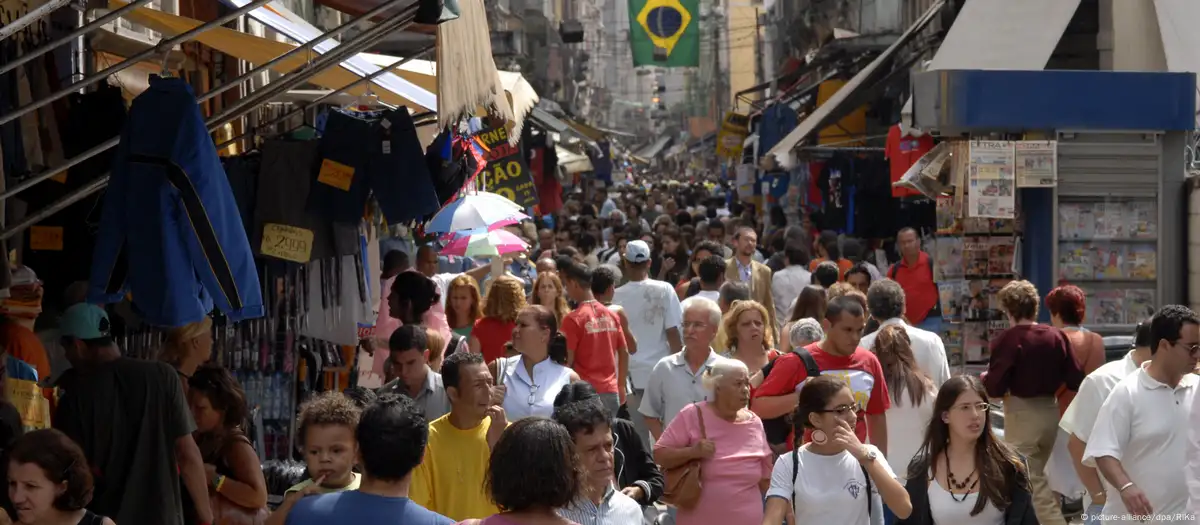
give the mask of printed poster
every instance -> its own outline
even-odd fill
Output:
[[[1015,152],[1015,170],[1017,187],[1052,187],[1056,185],[1057,173],[1057,161],[1056,157],[1057,141],[1017,141],[1014,146]]]
[[[971,141],[969,147],[969,163],[968,216],[975,217],[1010,219],[1015,218],[1015,169],[1014,146],[1012,141]]]
[[[502,196],[525,208],[535,206],[539,201],[532,175],[526,165],[520,147],[510,145],[507,130],[503,127],[491,129],[485,129],[474,137],[484,151],[483,155],[487,162],[486,166],[480,175],[483,190]]]
[[[733,112],[727,112],[718,134],[716,148],[717,157],[736,160],[741,158],[746,137],[749,135],[749,116]]]

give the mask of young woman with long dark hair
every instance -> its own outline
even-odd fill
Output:
[[[909,467],[906,486],[912,505],[912,515],[897,521],[901,525],[931,525],[936,524],[975,525],[1035,525],[1039,523],[1034,511],[1024,459],[992,433],[989,422],[990,406],[984,385],[974,376],[962,375],[952,378],[941,386],[934,404],[934,414],[928,426],[924,443]]]
[[[911,340],[905,327],[900,325],[888,325],[881,329],[871,348],[879,359],[892,405],[886,411],[888,426],[888,462],[898,468],[898,478],[902,483],[906,479],[905,470],[923,443],[924,432],[934,413],[934,402],[937,391],[933,383],[918,366],[912,351]],[[895,519],[890,510],[885,508],[885,525],[890,525]]]

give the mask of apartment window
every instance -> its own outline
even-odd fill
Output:
[[[132,22],[124,18],[119,18],[115,23],[115,31],[123,36],[129,37],[144,41],[151,44],[156,44],[162,38],[161,34],[146,27]],[[179,14],[179,0],[153,0],[146,5],[147,7],[175,15]]]

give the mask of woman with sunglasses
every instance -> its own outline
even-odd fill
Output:
[[[952,378],[941,386],[934,404],[934,415],[928,426],[924,443],[909,467],[906,488],[912,503],[912,515],[897,522],[901,525],[923,525],[944,524],[967,525],[1035,525],[1039,523],[1033,508],[1025,461],[1016,452],[993,434],[989,424],[990,404],[983,384],[973,376],[961,375]]]
[[[489,366],[492,376],[496,378],[497,387],[493,391],[493,401],[502,405],[509,422],[532,416],[548,417],[552,415],[554,399],[564,386],[579,380],[579,376],[572,370],[566,367],[567,345],[565,337],[559,332],[557,318],[554,312],[542,305],[529,305],[520,310],[512,334],[512,344],[518,355],[513,357],[502,357],[492,362]]]
[[[909,497],[882,453],[873,445],[864,445],[855,434],[858,407],[852,391],[843,378],[825,375],[807,379],[800,388],[798,407],[792,416],[797,437],[803,436],[805,430],[810,432],[809,442],[779,457],[773,468],[763,525],[781,525],[786,517],[791,525],[871,525],[882,523],[884,504],[898,516],[908,517],[912,509]],[[951,520],[939,523],[960,525]]]

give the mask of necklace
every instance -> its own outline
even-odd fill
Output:
[[[973,469],[961,483],[957,480],[950,467],[948,455],[946,455],[946,468],[947,482],[950,486],[949,492],[953,501],[960,503],[965,501],[973,492],[979,481],[976,475],[977,470]],[[962,491],[966,491],[961,494],[954,493],[955,490]],[[958,499],[960,495],[963,497]]]

